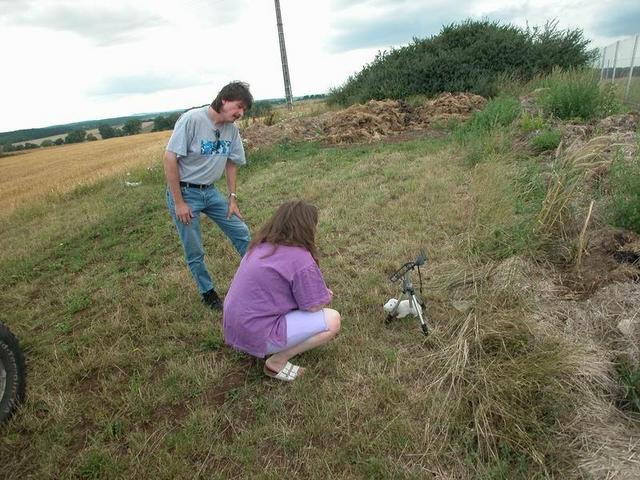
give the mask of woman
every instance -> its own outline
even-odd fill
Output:
[[[284,381],[292,381],[303,373],[304,369],[290,363],[291,358],[303,352],[324,344],[336,336],[340,328],[340,314],[335,310],[324,307],[331,301],[333,293],[327,288],[318,265],[318,258],[315,237],[318,215],[317,208],[301,200],[282,204],[273,216],[256,235],[243,258],[225,299],[223,312],[223,327],[226,344],[259,358],[269,357],[265,360],[264,371],[266,375]]]

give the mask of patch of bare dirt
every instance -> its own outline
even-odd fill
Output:
[[[444,93],[434,99],[427,101],[418,107],[414,107],[402,101],[394,100],[372,100],[364,104],[353,105],[341,111],[329,112],[313,117],[294,118],[269,126],[258,124],[250,125],[242,130],[242,136],[249,150],[278,143],[284,141],[314,141],[330,145],[374,142],[389,137],[398,137],[416,131],[423,131],[431,128],[435,123],[439,126],[453,119],[460,121],[466,120],[475,111],[484,107],[486,100],[478,95],[466,93]]]
[[[575,298],[588,298],[604,287],[613,283],[630,282],[638,282],[640,278],[640,263],[638,259],[640,252],[640,236],[632,232],[620,229],[602,228],[589,233],[586,247],[579,268],[569,266],[559,272],[558,283],[567,288]]]

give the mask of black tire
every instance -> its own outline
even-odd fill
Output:
[[[7,420],[13,413],[16,407],[24,400],[26,384],[26,374],[24,358],[17,339],[3,324],[0,324],[0,424]]]

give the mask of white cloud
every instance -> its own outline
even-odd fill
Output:
[[[178,109],[209,102],[226,82],[237,79],[249,82],[256,99],[282,97],[284,92],[274,6],[272,1],[226,0],[185,0],[178,2],[158,2],[153,0],[94,2],[74,0],[0,0],[0,42],[3,46],[3,74],[0,81],[0,102],[4,114],[0,119],[0,131],[4,131],[135,113]],[[604,45],[639,24],[640,13],[636,0],[541,0],[537,3],[526,0],[467,0],[453,4],[440,0],[317,0],[313,2],[280,0],[293,95],[321,93],[339,85],[373,59],[378,50],[405,44],[415,36],[422,38],[438,33],[442,25],[461,21],[468,17],[500,19],[520,25],[539,25],[557,16],[560,28],[584,28],[586,37]]]

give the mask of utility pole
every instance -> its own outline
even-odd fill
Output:
[[[281,13],[279,0],[274,0],[275,4],[279,41],[281,57],[286,99],[287,107],[290,111],[292,108],[292,104],[293,100],[292,97],[290,80],[287,60]]]

